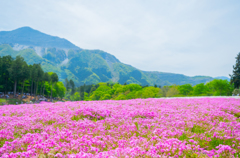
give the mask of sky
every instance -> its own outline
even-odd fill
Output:
[[[240,0],[113,0],[33,0],[0,0],[0,31],[10,31],[24,26],[28,26],[47,34],[64,38],[83,49],[100,49],[113,55],[122,62],[133,66],[141,70],[148,71],[155,71],[176,73],[191,76],[201,75],[214,77],[221,76],[229,76],[232,72],[235,62],[235,58],[240,51]]]

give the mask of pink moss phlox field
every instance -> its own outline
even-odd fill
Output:
[[[65,102],[33,104],[12,105],[0,107],[0,156],[5,158],[24,157],[56,157],[87,158],[94,157],[98,158],[133,157],[171,157],[175,158],[184,157],[240,157],[240,100],[231,98],[203,98],[199,99],[142,99],[119,101],[91,101]]]

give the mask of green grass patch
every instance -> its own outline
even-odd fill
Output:
[[[204,133],[206,131],[203,127],[196,125],[195,124],[191,130],[191,132],[199,134]]]
[[[87,118],[82,115],[73,115],[75,116],[71,117],[71,120],[75,121],[73,120],[77,121],[82,120],[85,118]]]
[[[2,103],[6,103],[6,99],[0,98],[0,105]]]
[[[147,117],[145,116],[137,115],[132,118],[134,119],[141,118],[145,119]]]
[[[200,156],[192,151],[184,151],[183,153],[185,154],[184,158],[199,158]],[[180,155],[180,157],[181,157],[181,156]]]
[[[234,113],[234,116],[238,118],[240,118],[240,113]]]
[[[71,117],[71,120],[75,121],[74,120],[76,121],[83,120],[86,119],[84,118],[91,120],[95,122],[99,120],[103,120],[107,117],[98,116],[100,115],[96,114],[95,115],[91,116],[93,115],[75,115]]]
[[[186,134],[187,133],[183,133],[178,139],[182,141],[184,140],[188,140],[189,139]]]
[[[207,141],[203,139],[199,139],[197,140],[199,145],[200,145],[201,148],[206,148],[204,149],[208,150],[217,149],[215,148],[221,144],[224,145],[226,145],[232,146],[234,144],[235,144],[235,145],[239,143],[240,142],[235,139],[222,139],[214,137],[213,139],[212,137],[210,141]],[[232,143],[235,141],[236,143]]]
[[[21,102],[25,103],[25,102],[15,98],[7,99],[0,98],[0,105],[2,105],[2,103],[9,104],[14,104],[12,105],[16,104],[17,101],[19,105]]]
[[[112,127],[108,124],[105,124],[106,128],[105,126],[105,130],[110,130],[111,128]]]
[[[0,139],[0,147],[4,147],[2,146],[4,145],[6,141],[10,141],[8,140],[4,138],[5,139]]]
[[[232,139],[225,139],[215,138],[216,137],[212,138],[210,142],[209,143],[209,147],[210,151],[212,149],[214,149],[221,144],[223,145],[227,145],[232,146],[234,144]]]
[[[136,127],[138,131],[139,129],[139,127],[138,122],[134,122],[134,123]]]
[[[56,121],[54,120],[49,120],[45,122],[45,124],[50,125],[54,124]]]
[[[222,117],[220,117],[217,119],[221,122],[229,122],[229,120]]]

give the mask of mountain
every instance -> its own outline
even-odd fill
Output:
[[[191,77],[180,74],[158,72],[154,71],[142,71],[129,65],[122,63],[114,56],[106,52],[99,50],[91,50],[81,49],[65,39],[48,35],[28,27],[24,27],[11,31],[0,31],[0,56],[10,55],[14,57],[21,55],[28,64],[41,63],[43,70],[48,71],[56,72],[62,81],[66,78],[73,79],[76,85],[89,84],[95,84],[99,82],[105,82],[109,81],[122,83],[137,83],[143,85],[152,85],[156,84],[161,86],[166,85],[177,84],[179,85],[189,83],[193,85],[200,83],[205,83],[214,79],[212,77],[204,76],[199,76]]]
[[[222,76],[218,76],[220,77],[216,77],[213,79],[219,79],[226,80],[230,81],[230,78],[228,77]]]
[[[48,35],[40,32],[29,27],[23,27],[12,31],[1,31],[0,34],[0,44],[15,44],[33,47],[49,47],[65,49],[81,49],[67,40],[62,38],[57,37]]]

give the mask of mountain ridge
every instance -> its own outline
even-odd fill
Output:
[[[80,49],[80,48],[76,46],[69,41],[63,38],[58,38],[60,37],[48,35],[37,30],[31,28],[27,26],[10,31],[0,31],[0,43],[3,44],[14,44],[16,43],[22,45],[30,46],[35,47],[33,46],[45,47],[45,48],[49,47],[65,49]],[[36,41],[35,43],[36,39],[38,39],[37,42]]]
[[[120,62],[115,56],[103,51],[97,49],[95,50],[86,50],[76,46],[67,40],[54,36],[48,35],[28,27],[24,27],[11,31],[0,31],[0,56],[9,55],[14,56],[20,55],[24,57],[28,64],[41,63],[44,71],[52,71],[57,73],[62,81],[66,78],[75,80],[74,81],[77,85],[88,84],[95,84],[99,82],[118,82],[122,84],[125,83],[135,83],[143,85],[153,85],[155,84],[163,86],[163,85],[180,84],[178,85],[189,83],[193,85],[200,83],[205,83],[215,79],[208,76],[197,76],[191,77],[181,74],[169,73],[154,71],[142,71],[132,66]]]

